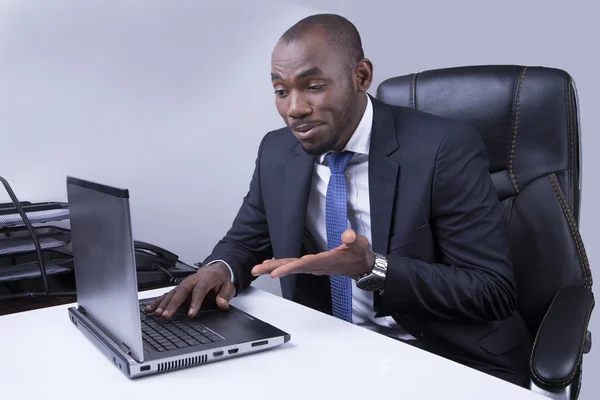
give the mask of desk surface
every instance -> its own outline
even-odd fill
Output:
[[[360,327],[355,326],[260,290],[250,288],[231,302],[237,307],[290,333],[291,341],[275,349],[236,358],[132,380],[128,379],[72,325],[67,316],[67,305],[59,306],[0,317],[0,391],[5,399],[160,399],[214,398],[219,399],[306,399],[319,398],[346,399],[387,398],[410,399],[416,398],[435,399],[545,399],[539,395],[466,367]],[[140,292],[140,298],[157,296],[169,288]]]

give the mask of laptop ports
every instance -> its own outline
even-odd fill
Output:
[[[224,352],[225,351],[218,351],[213,353],[213,357],[219,357],[223,356]]]
[[[234,349],[229,349],[228,352],[228,354],[234,354],[238,353],[238,348],[232,348]]]

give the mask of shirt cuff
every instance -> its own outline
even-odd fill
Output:
[[[235,287],[235,280],[233,271],[229,264],[226,261],[222,260],[214,260],[205,265],[206,266],[210,265],[214,263],[220,262],[226,265],[230,271],[232,285],[233,283]]]

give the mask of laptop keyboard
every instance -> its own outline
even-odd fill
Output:
[[[210,330],[198,321],[191,319],[179,320],[176,313],[171,319],[166,320],[151,313],[144,312],[144,305],[140,305],[140,311],[142,337],[146,345],[159,352],[167,351],[225,340],[223,337]]]

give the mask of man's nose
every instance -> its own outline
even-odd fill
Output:
[[[288,112],[288,117],[296,119],[302,118],[308,115],[312,112],[312,109],[306,100],[304,94],[300,92],[294,91],[290,93],[290,100]]]

